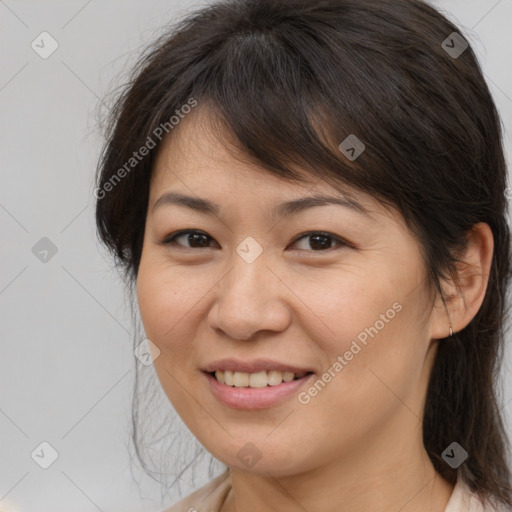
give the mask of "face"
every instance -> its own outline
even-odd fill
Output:
[[[431,363],[432,300],[426,284],[426,272],[418,244],[396,211],[387,209],[367,194],[333,187],[317,177],[305,175],[302,183],[284,181],[224,147],[209,128],[206,118],[194,113],[186,117],[158,153],[151,182],[144,241],[137,282],[138,301],[146,335],[161,351],[153,363],[162,387],[188,428],[213,455],[233,468],[283,475],[327,465],[342,457],[355,460],[363,453],[394,449],[393,441],[406,438],[422,439],[419,424]],[[305,201],[309,196],[333,196],[338,202]]]

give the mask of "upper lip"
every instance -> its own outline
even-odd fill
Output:
[[[272,371],[291,372],[298,374],[313,372],[310,368],[296,366],[268,359],[239,360],[235,359],[220,359],[206,365],[202,370],[209,373],[216,371],[225,371],[253,373],[264,371]]]

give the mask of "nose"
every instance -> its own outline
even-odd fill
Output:
[[[209,325],[213,329],[223,331],[229,338],[246,341],[253,339],[261,331],[280,332],[286,330],[291,321],[291,313],[287,303],[287,295],[291,293],[288,288],[278,276],[276,271],[269,266],[265,258],[261,256],[251,263],[245,261],[235,253],[232,259],[233,263],[230,271],[220,280],[215,289],[215,300],[208,316]]]

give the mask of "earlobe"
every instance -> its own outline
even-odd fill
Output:
[[[488,224],[481,222],[475,225],[467,234],[467,245],[456,264],[457,282],[444,283],[444,304],[440,297],[436,303],[434,320],[432,324],[432,339],[439,339],[444,338],[465,328],[475,316],[483,303],[487,287],[492,261],[494,242],[492,232]]]

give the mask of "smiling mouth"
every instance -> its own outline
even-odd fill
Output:
[[[274,386],[300,379],[312,374],[314,372],[305,372],[297,374],[292,372],[270,371],[263,371],[251,373],[232,371],[217,371],[213,372],[207,372],[220,383],[228,386],[240,388],[263,388],[269,386]]]

